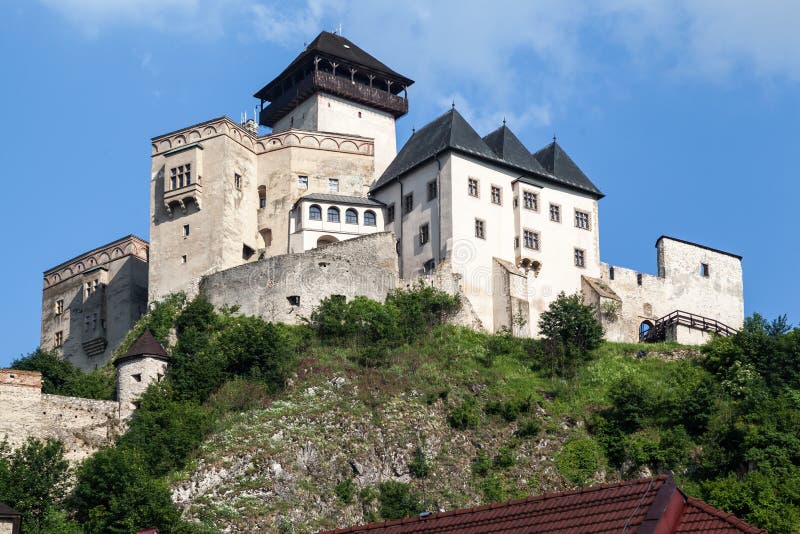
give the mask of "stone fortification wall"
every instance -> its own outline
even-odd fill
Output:
[[[51,437],[61,440],[64,444],[67,459],[74,462],[83,459],[102,447],[110,444],[120,432],[117,402],[67,397],[41,393],[41,373],[3,368],[0,372],[0,440],[6,437],[13,448],[22,444],[30,437],[41,439]]]
[[[271,257],[208,275],[201,280],[200,289],[215,307],[238,306],[240,314],[257,316],[267,321],[293,324],[300,322],[302,317],[308,317],[321,300],[330,295],[341,295],[349,299],[359,295],[382,301],[390,290],[396,288],[399,282],[395,238],[392,233],[383,232],[336,243],[300,254],[290,254]]]

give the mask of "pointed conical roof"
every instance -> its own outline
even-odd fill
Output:
[[[131,346],[125,354],[114,361],[115,366],[125,361],[145,356],[163,359],[168,359],[169,357],[166,351],[159,341],[155,338],[148,327],[144,331]]]
[[[544,168],[548,172],[565,184],[595,193],[603,197],[602,193],[591,181],[575,163],[557,142],[553,142],[536,152],[533,156]]]
[[[406,143],[372,188],[373,191],[385,185],[393,179],[448,148],[456,150],[484,158],[497,159],[493,151],[454,107],[413,134]]]
[[[517,137],[504,123],[501,127],[486,135],[483,139],[486,144],[491,148],[498,157],[515,166],[530,170],[539,173],[545,173],[546,171]]]

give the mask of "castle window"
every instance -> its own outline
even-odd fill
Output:
[[[328,183],[329,192],[333,192],[334,193],[339,192],[339,179],[335,178],[329,178]]]
[[[234,179],[234,185],[237,190],[241,190],[242,188],[242,179],[241,175],[237,174],[235,174]]]
[[[514,237],[514,247],[515,249],[519,248],[520,244],[520,240],[518,236]]]
[[[175,190],[173,189],[177,189],[177,168],[172,168],[171,170],[170,183],[170,189]]]
[[[423,264],[423,270],[426,275],[430,275],[434,270],[436,264],[434,259],[430,259]]]
[[[302,190],[308,189],[308,176],[302,175],[298,175],[297,184],[298,189],[304,189]]]
[[[574,251],[574,262],[575,266],[583,268],[585,265],[585,250],[575,248]]]
[[[468,195],[475,197],[479,197],[479,187],[478,180],[473,178],[468,178]]]
[[[348,224],[358,224],[358,214],[356,210],[352,209],[347,209],[346,212],[346,217],[345,222]]]
[[[186,225],[183,225],[183,235],[184,237],[188,237],[190,234],[190,227],[188,224],[184,224]]]
[[[641,273],[637,273],[637,285],[641,286],[643,282],[643,277]]]
[[[707,263],[701,263],[700,266],[700,272],[701,276],[705,277],[709,277],[710,273],[709,266]]]
[[[590,229],[590,216],[588,212],[581,211],[579,210],[575,210],[575,227],[588,230]]]
[[[437,183],[435,179],[427,183],[427,187],[428,201],[430,201],[436,198],[438,194]]]
[[[362,118],[362,113],[360,110],[358,113],[358,118]]]
[[[63,346],[63,331],[56,331],[54,335],[54,347],[58,348]]]
[[[313,220],[322,221],[322,211],[319,205],[311,205],[309,208],[309,220]]]
[[[55,303],[55,313],[56,315],[60,315],[63,313],[64,309],[64,300],[62,299],[58,299]]]
[[[266,186],[262,185],[258,187],[259,203],[259,208],[265,208],[266,206]]]
[[[614,266],[610,266],[609,269],[609,278],[610,280],[614,280],[615,276]]]
[[[186,264],[188,260],[188,256],[186,255],[182,255],[181,258],[181,262],[182,264]]]
[[[387,207],[387,222],[389,223],[394,222],[395,218],[395,207],[394,202]]]
[[[501,188],[497,186],[491,185],[491,202],[498,205],[502,204]]]
[[[99,283],[97,279],[91,281],[85,282],[84,287],[84,293],[86,299],[93,294],[97,290]]]
[[[184,172],[185,178],[185,185],[187,186],[191,184],[191,164],[187,163],[185,166],[185,174]]]
[[[243,244],[242,252],[242,256],[243,260],[248,260],[255,254],[255,250],[251,247],[245,244]]]
[[[340,212],[338,208],[334,207],[329,207],[327,211],[327,222],[340,223]]]
[[[425,223],[419,227],[419,245],[423,245],[429,242],[429,224]]]
[[[287,301],[289,302],[291,306],[295,306],[295,307],[300,305],[300,296],[296,295],[292,295],[287,297]]]
[[[539,233],[529,230],[524,230],[523,237],[523,241],[524,247],[535,250],[539,250]]]
[[[364,225],[367,226],[376,226],[376,213],[370,210],[366,210],[364,214]]]
[[[528,191],[523,191],[523,208],[530,210],[538,211],[538,194]]]
[[[410,213],[413,209],[413,193],[408,193],[410,194],[405,195],[403,205],[403,213],[404,215]]]
[[[554,222],[561,223],[560,206],[555,204],[550,204],[549,210],[550,216],[550,220]]]
[[[141,382],[142,378],[141,374],[138,373],[136,374],[131,375],[135,382]]]
[[[485,239],[485,221],[475,218],[475,237],[482,239]]]

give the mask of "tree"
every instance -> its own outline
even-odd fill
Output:
[[[26,524],[32,525],[25,530],[36,531],[41,523],[59,510],[66,493],[69,474],[69,464],[64,458],[64,447],[60,441],[49,439],[42,441],[30,437],[23,445],[12,451],[6,442],[0,443],[0,500],[22,513]]]
[[[40,372],[42,376],[42,393],[109,400],[114,398],[116,385],[116,376],[110,365],[86,374],[78,367],[61,357],[54,351],[46,351],[38,348],[31,353],[12,362],[11,368],[15,369]]]
[[[580,294],[566,296],[562,291],[550,305],[547,311],[542,313],[539,322],[539,328],[546,341],[545,346],[545,354],[553,371],[563,375],[572,374],[579,363],[588,360],[590,351],[599,346],[602,340],[603,330],[595,315],[594,307],[583,304]]]

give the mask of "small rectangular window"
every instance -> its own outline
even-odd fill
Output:
[[[502,205],[502,198],[501,187],[493,185],[491,187],[491,192],[490,196],[491,198],[491,202],[498,205]]]
[[[615,273],[614,268],[615,267],[611,266],[609,268],[609,278],[610,280],[614,280],[615,278]]]
[[[706,263],[701,263],[700,268],[700,274],[704,277],[708,277],[710,276],[709,265]]]
[[[328,186],[329,192],[330,192],[334,193],[339,192],[339,179],[335,178],[329,178],[328,181]]]
[[[419,241],[420,245],[423,245],[429,242],[429,224],[424,224],[419,227]]]
[[[235,174],[234,179],[234,183],[235,187],[238,191],[242,189],[242,179],[241,175],[237,174]]]
[[[523,207],[529,210],[538,211],[538,196],[536,193],[529,191],[523,191]]]
[[[539,233],[529,230],[524,230],[523,235],[523,241],[524,247],[530,249],[535,250],[539,250]]]
[[[186,264],[188,260],[188,259],[187,255],[182,255],[181,258],[181,262],[182,264]]]
[[[403,208],[403,213],[404,215],[410,213],[413,209],[413,193],[409,193],[404,197]]]
[[[387,223],[389,223],[394,222],[395,218],[395,207],[394,202],[387,207]]]
[[[475,197],[479,197],[479,187],[478,180],[473,178],[468,178],[468,195]]]
[[[55,303],[55,313],[56,315],[60,315],[63,313],[64,309],[64,300],[62,299],[58,299]]]
[[[190,227],[188,224],[184,224],[186,225],[183,225],[183,235],[184,237],[188,237],[190,234]]]
[[[554,222],[561,223],[560,206],[555,204],[550,204],[549,210],[550,214],[550,220]]]
[[[55,347],[59,347],[63,346],[63,331],[56,331],[54,337],[54,345]]]
[[[475,235],[477,238],[484,239],[486,234],[485,221],[475,218]]]
[[[637,273],[637,285],[641,286],[643,281],[643,277],[641,273]]]
[[[428,200],[429,201],[433,200],[433,199],[437,198],[438,193],[436,180],[435,180],[428,182],[427,186]]]
[[[287,299],[291,306],[299,306],[300,304],[300,296],[294,295],[290,296],[288,296]]]
[[[423,264],[423,270],[426,275],[429,275],[434,271],[436,264],[434,259],[430,259]]]
[[[590,216],[588,212],[581,211],[579,210],[575,210],[575,227],[588,230],[590,229]]]
[[[172,190],[177,189],[177,167],[171,169],[170,185]]]
[[[191,164],[187,163],[185,166],[185,185],[187,186],[191,184]]]
[[[514,238],[514,247],[515,249],[519,248],[520,244],[520,240],[518,236]]]
[[[299,175],[298,177],[297,184],[298,189],[304,189],[302,190],[308,189],[308,176],[303,175]]]
[[[585,265],[585,250],[575,248],[574,251],[574,260],[575,266],[583,268]]]

